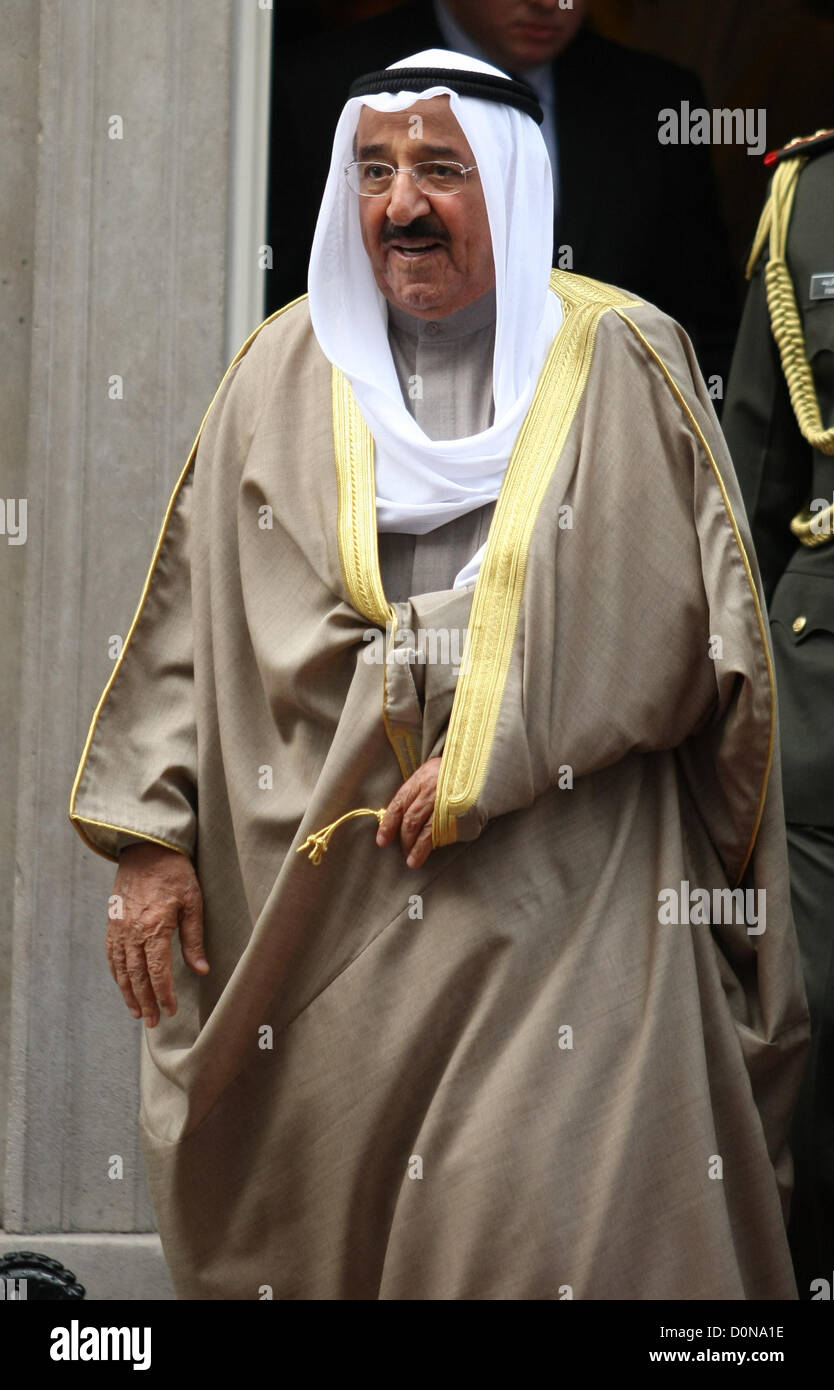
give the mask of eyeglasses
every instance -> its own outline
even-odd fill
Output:
[[[446,196],[459,193],[465,185],[468,173],[476,169],[476,165],[466,167],[457,162],[445,162],[429,161],[417,163],[409,168],[399,169],[387,163],[371,161],[355,161],[343,169],[350,189],[361,196],[370,197],[382,196],[390,192],[396,175],[400,173],[410,173],[419,189],[424,193],[436,196]]]

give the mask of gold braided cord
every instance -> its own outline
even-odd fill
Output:
[[[745,271],[746,279],[751,279],[760,255],[768,238],[771,222],[771,200],[769,196],[764,205],[759,221]],[[820,128],[810,137],[795,137],[784,147],[785,151],[794,146],[806,146],[809,141],[815,140],[820,136],[832,134],[827,128]],[[801,155],[801,150],[797,150],[797,160]],[[779,167],[783,167],[784,161]]]
[[[772,212],[772,194],[772,189],[762,209],[750,253],[745,268],[745,276],[748,281],[752,278],[756,266],[770,235]]]
[[[319,830],[308,835],[305,841],[297,848],[296,853],[300,853],[309,850],[308,857],[314,865],[318,865],[327,849],[333,834],[340,825],[353,818],[366,815],[375,816],[380,825],[386,813],[386,808],[367,808],[363,807],[352,810],[344,814],[335,821]]]
[[[825,430],[806,349],[794,288],[785,258],[787,234],[800,171],[808,157],[797,156],[779,164],[773,178],[770,195],[758,227],[747,271],[751,273],[751,265],[760,253],[769,229],[769,258],[765,271],[765,284],[772,331],[778,347],[794,413],[803,436],[811,446],[828,455],[834,454],[834,426]]]

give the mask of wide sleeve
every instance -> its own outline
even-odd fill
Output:
[[[762,810],[776,731],[772,660],[756,563],[732,465],[689,339],[671,320],[648,308],[618,319],[606,314],[597,333],[594,370],[523,557],[526,576],[511,649],[505,660],[498,642],[477,662],[479,633],[504,632],[506,600],[501,591],[472,604],[473,660],[457,688],[438,799],[446,798],[454,822],[450,839],[474,839],[490,819],[525,806],[558,785],[567,767],[574,782],[633,757],[674,750],[683,779],[706,817],[730,882],[737,883],[749,860]],[[572,522],[564,531],[555,519],[567,510]]]
[[[715,951],[704,953],[704,971],[719,974],[784,1201],[791,1181],[786,1137],[808,1035],[807,1011],[791,914],[771,650],[756,562],[736,478],[690,343],[676,325],[653,310],[634,309],[625,319],[626,333],[611,317],[601,323],[583,405],[532,534],[520,612],[500,703],[487,699],[496,682],[486,664],[463,673],[457,691],[462,717],[451,718],[438,785],[435,824],[445,830],[444,799],[452,832],[444,842],[477,839],[496,818],[541,800],[543,824],[552,829],[554,852],[545,862],[549,894],[571,879],[571,856],[599,865],[592,904],[602,930],[616,918],[657,921],[658,889],[691,885],[722,895],[709,927]],[[470,723],[475,732],[469,764],[455,755]],[[723,912],[724,894],[739,892],[746,912]],[[559,505],[570,507],[571,527],[561,532],[554,520]],[[473,601],[473,632],[490,619]],[[485,771],[477,777],[479,750],[488,743]]]
[[[191,596],[191,520],[195,445],[192,455],[177,482],[166,513],[139,605],[115,666],[94,713],[72,789],[69,810],[70,821],[88,845],[107,858],[117,859],[120,850],[133,840],[147,840],[193,856],[197,830],[197,752]]]

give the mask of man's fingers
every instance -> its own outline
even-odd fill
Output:
[[[142,1011],[131,984],[128,972],[124,947],[118,943],[112,943],[107,941],[107,952],[111,973],[119,988],[126,1004],[133,1016],[138,1019],[142,1016]]]
[[[202,903],[201,895],[197,892],[182,904],[180,916],[180,943],[183,957],[191,969],[200,974],[208,973],[209,965],[204,953]]]
[[[387,809],[385,815],[380,823],[376,838],[376,843],[381,846],[388,844],[395,838],[399,826],[402,813],[391,804]]]
[[[417,797],[406,810],[402,818],[400,834],[400,840],[402,847],[406,853],[412,850],[425,825],[427,815],[431,815],[433,808],[433,800],[423,794]]]
[[[145,954],[148,973],[156,1001],[170,1015],[176,1012],[176,1000],[174,992],[171,960],[170,935],[153,937],[145,942]]]
[[[410,803],[417,790],[415,779],[416,774],[399,788],[390,802],[377,833],[376,841],[378,845],[384,845],[389,843],[395,838],[400,826],[404,812]]]
[[[424,839],[421,845],[419,862],[423,863],[432,847],[431,842],[430,821],[433,814],[437,780],[441,761],[440,757],[434,757],[421,766],[398,790],[390,802],[377,833],[377,845],[386,845],[396,837],[398,830],[401,844],[407,855],[412,854],[429,820],[428,845]]]
[[[406,859],[407,868],[419,868],[427,859],[433,848],[431,816],[416,839]]]
[[[109,920],[106,945],[109,967],[133,1016],[144,1016],[146,1026],[157,1026],[163,1009],[172,1016],[177,1010],[173,970],[172,941],[175,930],[181,930],[181,946],[186,963],[202,975],[208,970],[202,943],[202,896],[192,862],[177,851],[150,844],[128,846],[121,854],[113,892],[122,902],[118,918]]]
[[[136,945],[126,945],[126,959],[127,969],[133,991],[141,1007],[147,1026],[155,1026],[159,1019],[159,1009],[148,972],[144,948]]]

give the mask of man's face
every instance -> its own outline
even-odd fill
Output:
[[[418,317],[429,319],[448,315],[486,293],[495,283],[492,245],[483,190],[477,170],[468,174],[463,190],[448,197],[422,193],[409,173],[398,174],[389,192],[378,197],[357,196],[362,237],[379,288],[389,302]],[[357,161],[378,160],[404,170],[419,162],[455,160],[467,168],[475,163],[472,151],[451,109],[448,96],[439,96],[417,102],[411,108],[389,114],[362,107],[355,143]]]
[[[558,0],[447,0],[448,7],[459,24],[498,66],[516,71],[548,61],[561,52],[572,40],[584,17],[588,0],[574,0],[570,8],[561,8]]]

